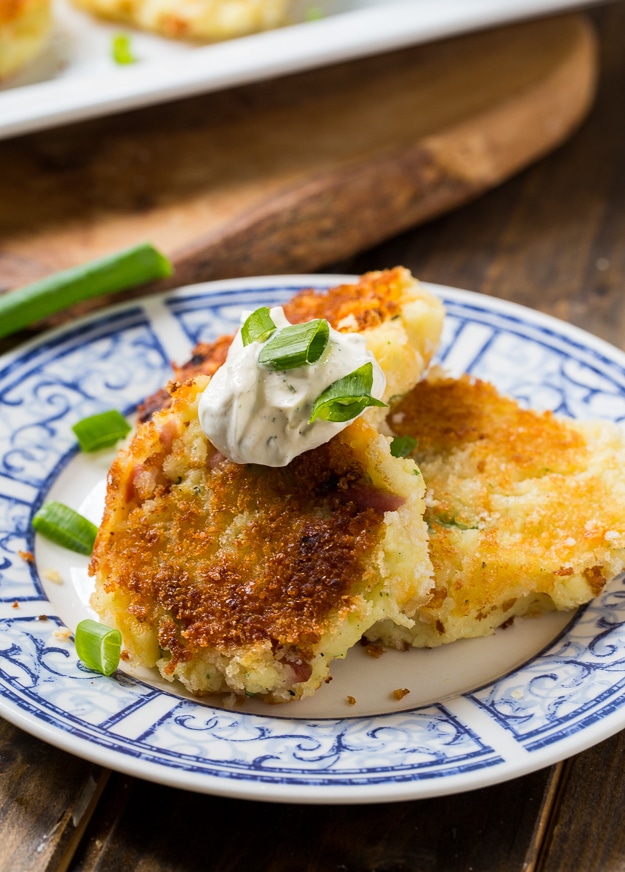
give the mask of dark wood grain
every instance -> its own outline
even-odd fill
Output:
[[[175,869],[190,872],[350,872],[408,872],[412,870],[440,870],[463,872],[472,869],[521,870],[530,850],[535,824],[551,774],[546,769],[510,785],[502,785],[465,795],[394,804],[354,806],[308,806],[256,803],[197,795],[113,776],[98,818],[94,820],[72,867],[75,872],[106,872],[113,869],[131,869],[135,872],[170,872]],[[166,826],[154,826],[165,815]]]
[[[314,270],[329,259],[347,256],[472,198],[517,171],[564,140],[585,115],[593,99],[596,75],[595,39],[586,17],[576,15],[536,20],[360,60],[120,116],[101,119],[0,143],[0,163],[13,171],[0,174],[0,289],[9,288],[148,238],[173,258],[177,283],[246,275]]]
[[[558,797],[551,816],[550,825],[541,848],[540,861],[537,872],[567,872],[571,870],[621,870],[625,868],[625,782],[623,761],[625,757],[625,734],[620,733],[613,739],[602,743],[567,762]]]
[[[534,307],[582,327],[623,348],[625,344],[625,89],[625,56],[621,39],[625,22],[625,8],[621,2],[602,7],[593,15],[600,32],[600,84],[596,100],[587,122],[561,148],[471,204],[340,264],[340,268],[354,273],[402,262],[423,280],[476,290]]]
[[[108,771],[103,770],[31,737],[4,721],[0,720],[0,869],[4,872],[38,872],[45,869],[63,872],[68,866],[109,775]]]

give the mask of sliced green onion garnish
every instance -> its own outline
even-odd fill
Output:
[[[126,436],[131,429],[130,425],[118,410],[109,410],[104,412],[87,417],[74,424],[72,428],[78,440],[81,449],[86,452],[92,452],[104,447],[112,446],[118,441]]]
[[[447,528],[456,528],[464,531],[479,528],[479,524],[469,525],[464,523],[451,516],[432,516],[431,523]]]
[[[82,554],[91,555],[97,531],[97,527],[82,515],[65,505],[55,501],[51,501],[44,504],[34,516],[32,522],[34,529],[42,535],[59,545]]]
[[[123,65],[128,65],[136,62],[136,58],[132,50],[130,38],[127,34],[120,34],[113,35],[112,44],[112,57],[116,64]]]
[[[310,6],[305,9],[304,16],[306,21],[314,21],[322,19],[324,16],[324,12],[322,8],[318,6]]]
[[[241,336],[244,347],[255,341],[263,342],[276,330],[276,326],[270,315],[270,311],[268,307],[261,307],[251,313],[241,327]]]
[[[113,293],[170,275],[173,269],[168,259],[151,245],[146,243],[135,246],[52,275],[30,285],[15,289],[0,295],[0,337],[6,336],[32,323],[40,320],[75,304],[101,295]]]
[[[345,422],[358,416],[366,407],[373,406],[383,407],[387,405],[370,394],[373,382],[373,364],[369,362],[333,383],[321,393],[314,403],[309,423],[313,422],[318,418],[334,422]]]
[[[292,369],[308,364],[312,364],[319,360],[326,348],[329,340],[329,323],[321,318],[306,323],[290,325],[276,332],[265,344],[261,350],[258,360],[260,364],[272,369],[280,371]]]
[[[393,438],[390,447],[390,452],[392,456],[405,458],[409,456],[415,448],[417,444],[417,440],[413,437],[409,435],[399,436]]]
[[[120,658],[122,639],[120,631],[102,624],[90,619],[85,619],[78,624],[75,635],[75,645],[78,657],[88,668],[106,675],[112,674],[119,664]]]

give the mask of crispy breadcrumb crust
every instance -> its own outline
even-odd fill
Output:
[[[167,679],[179,678],[193,694],[224,691],[256,695],[274,703],[311,695],[327,677],[331,660],[344,656],[374,622],[387,618],[409,626],[409,615],[428,598],[431,585],[431,566],[427,551],[427,532],[423,519],[425,486],[412,460],[392,458],[388,439],[359,418],[338,436],[280,469],[231,463],[214,449],[198,425],[197,402],[210,377],[199,376],[196,380],[172,387],[172,405],[139,427],[128,447],[119,453],[110,470],[105,510],[89,567],[97,582],[92,604],[104,622],[119,627],[132,658],[143,665],[156,665]]]
[[[434,370],[388,415],[392,430],[399,435],[412,435],[418,442],[413,454],[427,483],[426,518],[430,533],[430,551],[437,586],[430,602],[419,609],[414,629],[395,628],[387,622],[367,633],[369,639],[397,645],[434,646],[458,639],[487,635],[516,615],[574,608],[600,594],[606,583],[625,569],[625,435],[617,425],[605,421],[581,422],[521,408],[514,400],[501,396],[491,384],[466,376],[452,380]]]

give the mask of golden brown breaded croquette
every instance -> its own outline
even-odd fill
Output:
[[[256,696],[274,703],[310,696],[328,676],[331,660],[343,657],[373,623],[386,619],[406,625],[410,613],[427,598],[432,583],[424,516],[423,481],[411,460],[391,457],[388,438],[379,434],[361,417],[329,442],[296,458],[284,468],[232,463],[214,449],[198,424],[197,402],[210,377],[200,377],[172,387],[172,404],[139,426],[128,447],[120,451],[110,470],[105,510],[89,567],[97,582],[92,604],[105,623],[118,627],[134,662],[158,667],[165,679],[178,679],[194,694],[225,691]]]
[[[368,632],[367,638],[391,645],[434,646],[460,639],[486,635],[515,616],[577,607],[600,593],[607,582],[625,570],[625,433],[613,422],[582,422],[521,408],[518,403],[499,394],[491,384],[466,376],[449,379],[435,370],[394,407],[388,419],[394,433],[417,439],[413,455],[425,479],[430,548],[436,583],[433,599],[419,609],[413,629],[396,627],[387,621]]]

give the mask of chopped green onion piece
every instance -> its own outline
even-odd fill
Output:
[[[3,293],[0,297],[0,338],[73,305],[100,295],[110,294],[170,275],[173,269],[170,261],[150,244],[144,243],[52,275],[35,283]]]
[[[71,427],[77,438],[81,449],[85,452],[92,452],[104,447],[110,447],[129,433],[132,427],[118,410],[109,410],[82,419]]]
[[[122,639],[120,631],[102,624],[90,619],[85,619],[77,625],[75,636],[75,645],[78,657],[88,668],[108,676],[114,672],[119,664],[120,658]]]
[[[322,19],[324,17],[324,13],[323,9],[319,6],[310,6],[305,9],[304,17],[306,21],[314,21]]]
[[[244,347],[255,341],[259,341],[263,342],[276,331],[276,326],[270,315],[270,311],[268,307],[260,307],[249,315],[241,328],[241,336]]]
[[[123,65],[127,65],[135,63],[137,59],[134,54],[131,47],[130,37],[126,34],[121,33],[113,35],[112,44],[112,57],[116,64]]]
[[[51,501],[44,504],[34,516],[32,522],[34,529],[39,533],[57,544],[79,553],[89,555],[91,553],[97,532],[97,527],[85,517],[62,503]]]
[[[373,379],[373,364],[369,362],[336,381],[323,391],[315,401],[309,423],[313,423],[318,418],[334,422],[343,422],[353,419],[368,407],[372,406],[385,407],[385,403],[375,398],[371,394]]]
[[[458,520],[452,516],[444,516],[432,516],[430,525],[435,524],[447,528],[456,528],[464,531],[474,529],[479,529],[478,524],[472,525],[466,524]]]
[[[399,436],[393,438],[390,447],[390,452],[393,457],[400,457],[405,458],[409,456],[415,448],[417,444],[417,440],[413,437],[409,435]]]
[[[272,369],[280,371],[292,369],[308,364],[313,364],[319,360],[326,348],[329,340],[329,323],[321,318],[306,323],[290,325],[276,332],[265,344],[261,350],[258,360],[260,364]]]

